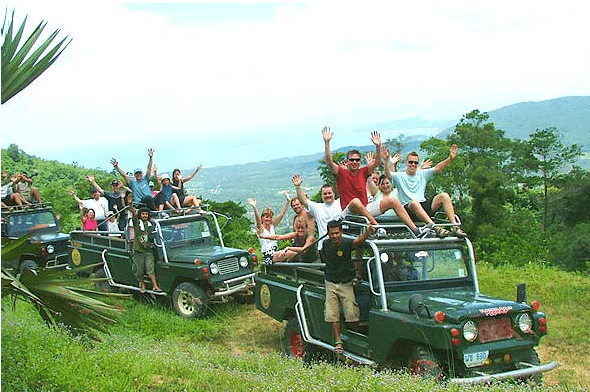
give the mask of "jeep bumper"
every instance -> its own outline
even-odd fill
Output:
[[[254,280],[255,272],[247,275],[223,281],[223,287],[217,290],[213,294],[213,296],[218,297],[230,295],[237,292],[247,290],[249,290],[255,286]]]
[[[478,376],[463,378],[455,378],[449,379],[449,382],[458,385],[464,385],[491,382],[497,380],[502,380],[510,378],[520,378],[529,376],[534,374],[552,370],[559,366],[555,360],[551,362],[543,365],[534,365],[522,362],[518,365],[525,367],[524,368],[501,373],[491,374],[486,374],[482,373],[482,375]]]

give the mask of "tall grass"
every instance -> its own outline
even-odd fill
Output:
[[[299,361],[282,357],[279,344],[282,325],[257,311],[253,305],[224,304],[212,306],[213,311],[208,318],[201,320],[185,320],[175,315],[166,304],[129,299],[120,302],[127,310],[118,324],[109,328],[111,334],[102,336],[102,343],[93,343],[71,338],[59,330],[47,328],[28,304],[19,303],[15,311],[7,309],[2,315],[2,391],[276,391],[402,391],[525,390],[523,386],[508,383],[462,388],[414,378],[403,372],[379,372],[367,367],[351,367],[321,363],[307,368]],[[548,315],[550,330],[543,344],[558,347],[558,352],[566,351],[579,358],[588,352],[587,317],[578,318],[586,300],[578,307],[577,301],[590,299],[584,290],[589,278],[553,270],[532,268],[528,269],[493,268],[483,263],[479,268],[483,292],[510,298],[514,297],[516,283],[524,276],[529,286],[529,298],[541,300]],[[547,383],[555,386],[552,390],[569,390],[590,385],[569,372],[574,368],[562,364],[563,376]],[[582,326],[587,333],[565,331],[566,327]],[[576,319],[563,319],[569,314],[576,315]],[[590,366],[586,364],[582,371],[588,372]]]

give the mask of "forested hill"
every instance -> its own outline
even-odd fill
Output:
[[[534,133],[537,129],[544,129],[551,126],[557,127],[564,136],[563,145],[579,144],[586,153],[590,153],[590,96],[581,96],[577,97],[565,97],[537,102],[524,102],[510,105],[487,113],[490,115],[489,121],[493,123],[497,129],[505,130],[505,138],[527,140],[530,134]],[[450,127],[436,137],[444,138],[453,131],[455,127]]]
[[[282,197],[278,192],[285,189],[293,190],[290,178],[295,173],[300,173],[304,179],[304,184],[309,194],[314,194],[318,191],[321,181],[317,168],[319,160],[323,158],[322,146],[320,142],[314,146],[318,153],[239,165],[207,168],[194,180],[189,183],[194,191],[206,198],[222,201],[230,199],[243,202],[249,197],[257,198],[260,205],[271,205],[276,209],[281,207]],[[586,168],[590,167],[590,96],[587,97],[566,97],[538,102],[525,102],[512,105],[488,112],[490,119],[498,129],[503,130],[508,138],[525,140],[538,129],[544,129],[554,125],[564,134],[564,145],[577,143],[587,155],[581,165]],[[434,126],[431,121],[412,118],[411,123],[399,121],[363,127],[363,132],[374,130],[395,130],[409,127],[426,128]],[[421,138],[414,137],[408,141],[405,151],[418,150],[421,141],[426,140],[425,136]],[[454,130],[454,125],[436,136],[443,139]],[[372,146],[354,146],[362,151],[373,150]],[[352,147],[343,147],[337,151],[346,151]],[[456,124],[461,119],[457,117]]]

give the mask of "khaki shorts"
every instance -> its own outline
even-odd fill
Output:
[[[326,294],[325,307],[325,322],[332,323],[340,321],[340,305],[341,303],[346,323],[347,322],[355,322],[359,321],[360,311],[355,299],[355,296],[352,282],[348,283],[338,283],[338,284],[327,281],[325,281]]]
[[[148,252],[135,252],[133,256],[133,271],[136,277],[141,281],[145,274],[150,275],[155,275],[154,258],[154,254],[150,251]]]

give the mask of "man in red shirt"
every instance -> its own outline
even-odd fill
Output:
[[[334,175],[340,198],[340,200],[343,211],[354,198],[358,198],[364,207],[368,204],[366,188],[367,179],[370,175],[378,166],[381,161],[381,142],[380,133],[373,131],[371,134],[371,140],[376,148],[375,159],[366,166],[361,167],[361,153],[357,150],[351,150],[347,152],[347,160],[345,164],[346,168],[341,167],[333,161],[330,148],[330,144],[333,134],[329,127],[324,127],[322,131],[325,145],[325,160]]]
[[[373,161],[369,161],[367,166],[361,167],[361,155],[359,151],[354,149],[347,152],[347,160],[344,168],[333,161],[329,143],[333,136],[333,133],[328,126],[322,129],[325,146],[325,160],[334,175],[340,198],[341,207],[343,211],[342,216],[346,216],[348,212],[365,216],[372,225],[379,225],[374,217],[366,208],[368,201],[368,197],[366,189],[367,185],[367,179],[378,166],[381,161],[381,138],[379,133],[375,131],[371,132],[371,140],[375,146],[376,152]],[[425,235],[416,226],[403,207],[396,198],[391,198],[391,207],[405,224],[419,237]]]

